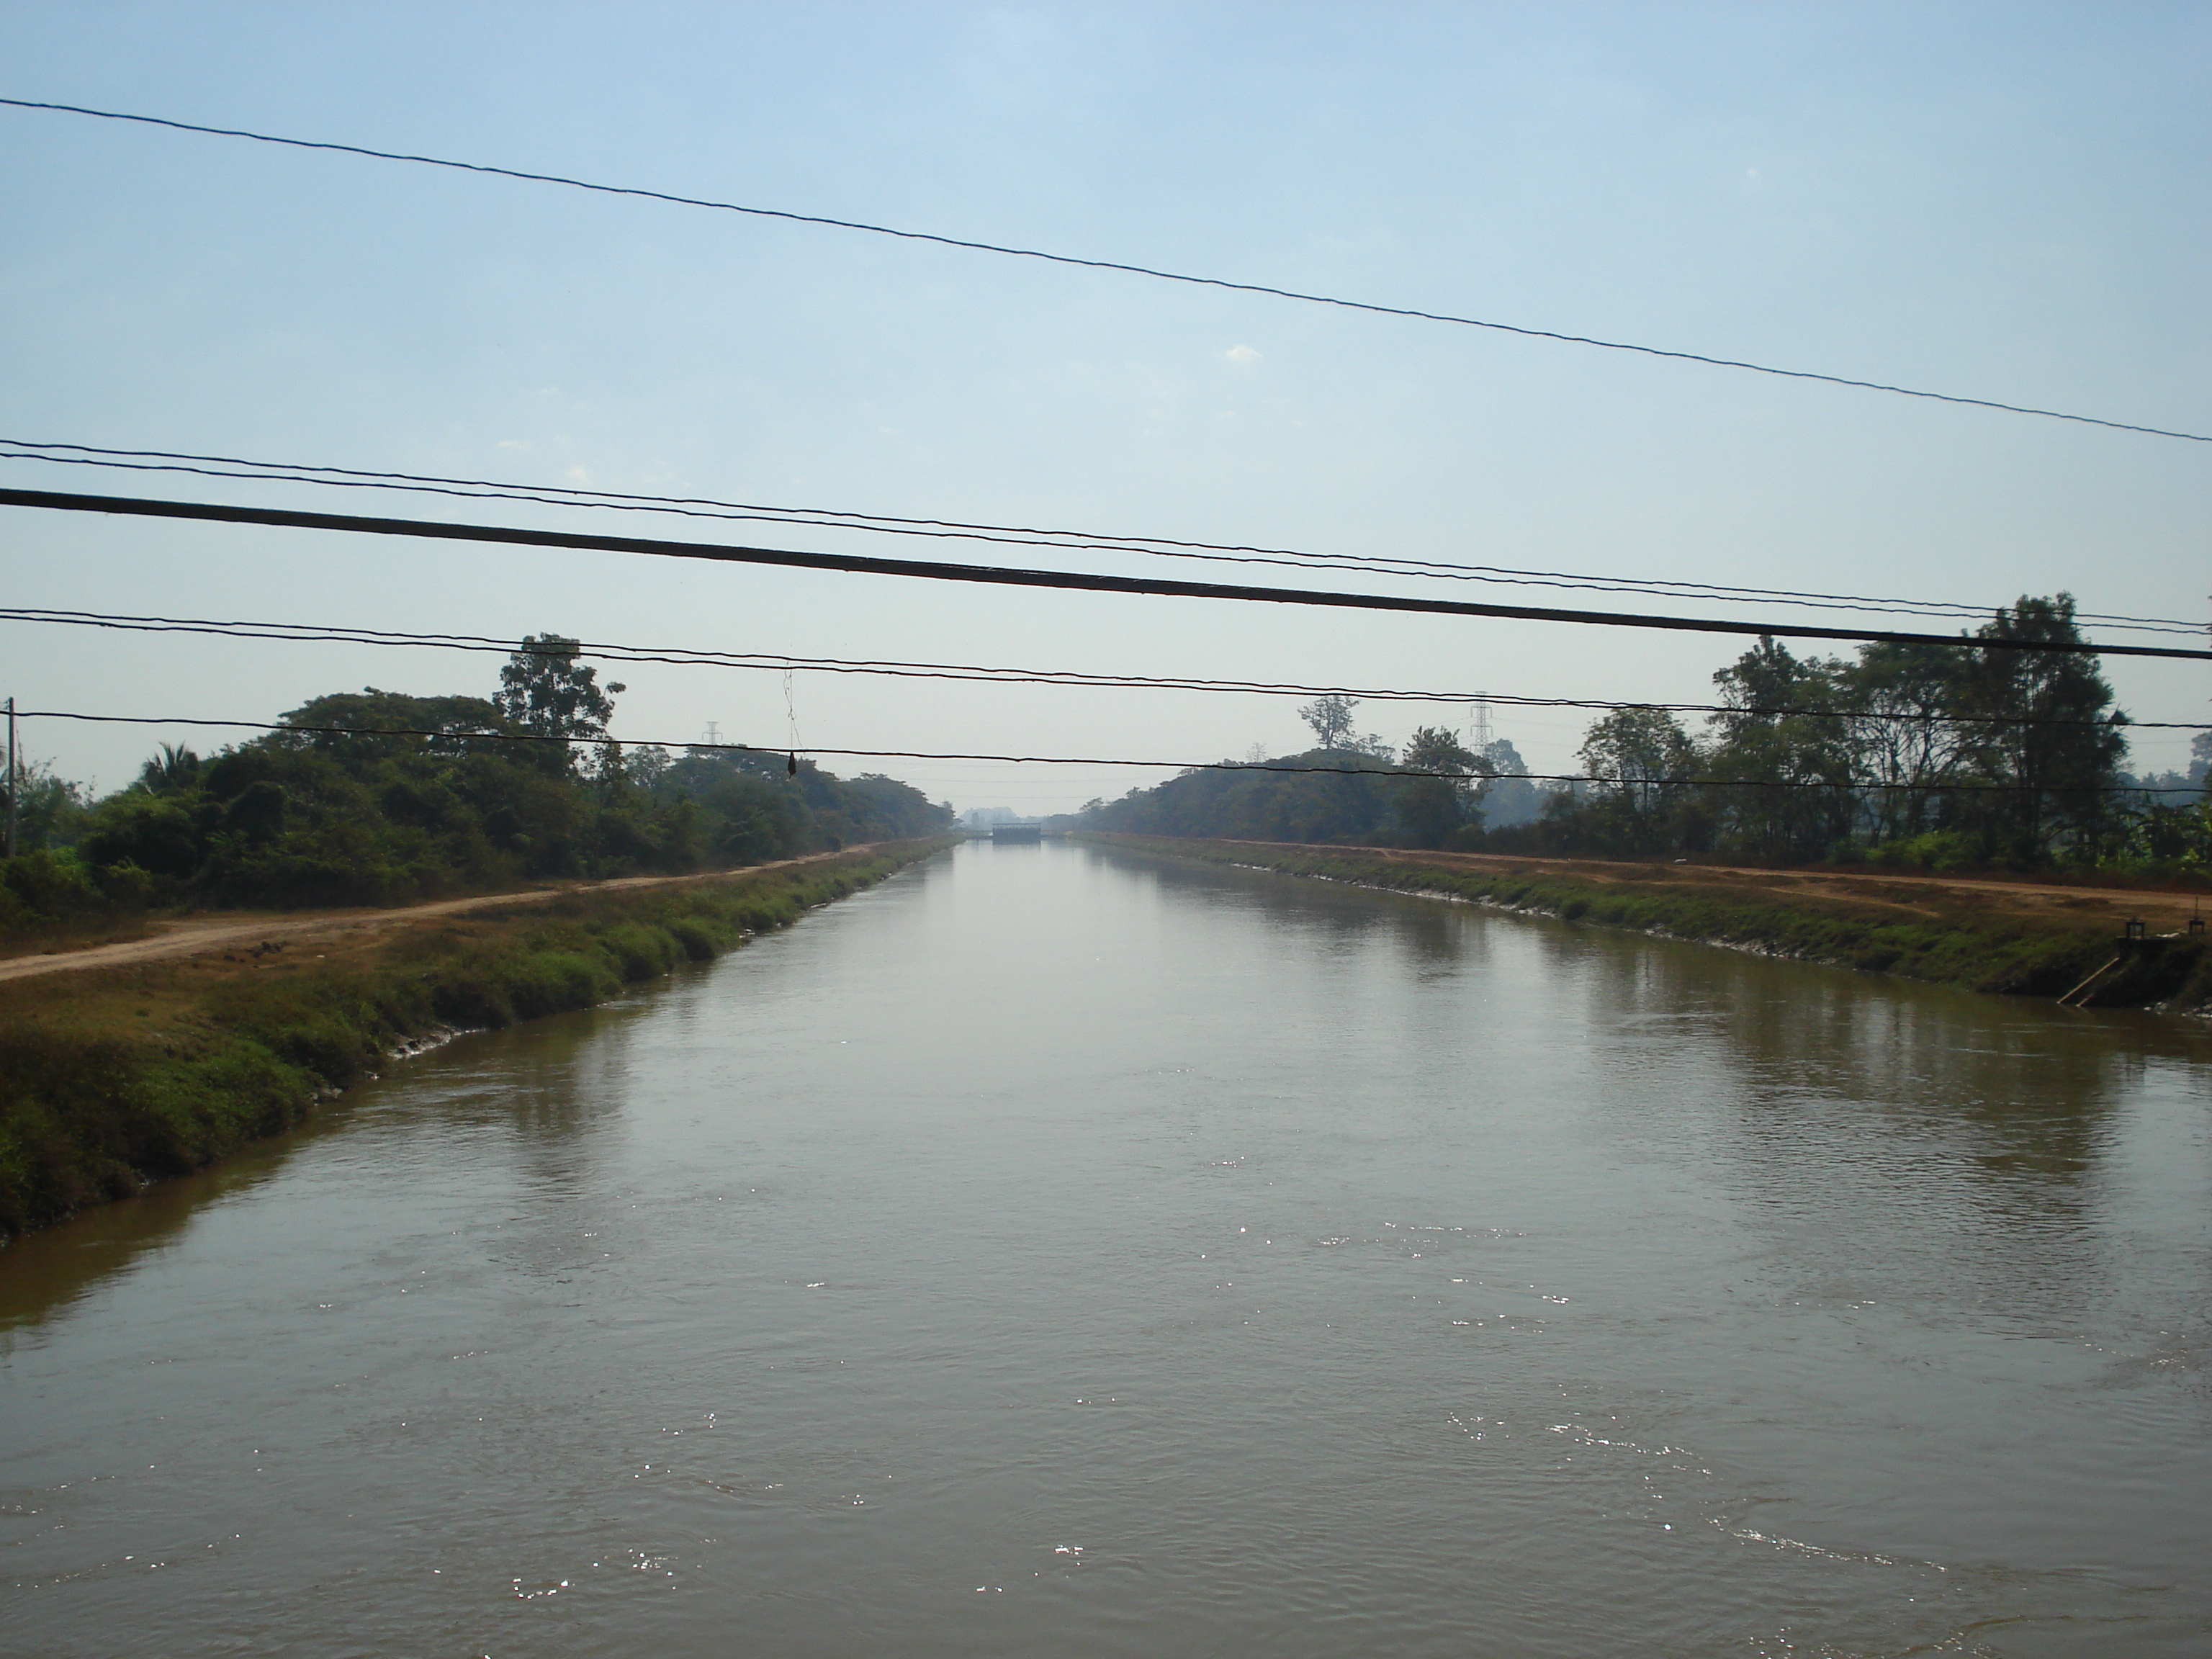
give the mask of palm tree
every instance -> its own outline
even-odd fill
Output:
[[[197,785],[202,764],[200,757],[187,746],[162,744],[159,753],[143,764],[137,783],[149,793],[156,794],[177,793]]]

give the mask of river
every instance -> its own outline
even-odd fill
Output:
[[[1401,896],[1051,844],[962,848],[612,1007],[457,1041],[392,1068],[280,1143],[0,1252],[0,1650],[31,1656],[1237,1656],[2201,1655],[2212,1649],[2212,1037],[2177,1019],[2067,1012]]]

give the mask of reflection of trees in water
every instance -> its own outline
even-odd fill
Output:
[[[2149,1022],[2126,1036],[2037,1007],[1966,993],[1700,948],[1620,941],[1625,949],[1580,952],[1597,1031],[1652,1040],[1662,1020],[1692,1021],[1703,1040],[1718,1042],[1754,1100],[1809,1094],[1863,1106],[1866,1124],[1893,1136],[1929,1136],[1971,1152],[1982,1167],[2069,1183],[2092,1163],[2113,1111],[2142,1080],[2147,1051],[2160,1034]],[[2189,1035],[2175,1031],[2162,1045],[2185,1053]]]
[[[2147,1018],[2117,1025],[1990,997],[1692,947],[1588,935],[1554,941],[1552,967],[1582,986],[1599,1059],[1649,1079],[1649,1089],[1611,1097],[1625,1137],[1666,1139],[1740,1192],[1747,1215],[1764,1218],[1806,1294],[1847,1299],[1869,1294],[1980,1298],[2020,1312],[2080,1310],[2100,1296],[2116,1262],[2097,1171],[2154,1057],[2203,1059],[2203,1039],[2172,1024]]]
[[[1296,945],[1334,954],[1367,948],[1386,940],[1398,945],[1415,965],[1457,972],[1488,957],[1483,930],[1465,925],[1480,910],[1470,905],[1262,871],[1147,856],[1116,849],[1109,854],[1091,851],[1090,855],[1118,872],[1138,876],[1151,890],[1216,909],[1227,905],[1258,917],[1272,929],[1284,930]]]

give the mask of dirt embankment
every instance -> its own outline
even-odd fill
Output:
[[[141,936],[85,944],[33,947],[33,953],[0,957],[0,981],[70,971],[135,965],[210,954],[245,952],[255,961],[280,949],[328,959],[352,954],[404,928],[442,917],[494,908],[520,909],[570,898],[720,879],[726,875],[786,868],[872,852],[872,842],[845,850],[748,866],[737,871],[566,883],[517,891],[445,900],[388,908],[356,908],[281,912],[225,911],[150,921]]]
[[[1281,843],[1220,842],[1208,843],[1223,847],[1243,845],[1275,851],[1328,851],[1410,866],[1566,878],[1600,884],[1767,895],[1778,900],[1836,901],[1894,908],[1901,914],[1938,919],[1963,907],[2033,925],[2081,926],[2106,921],[2116,939],[2128,919],[2142,919],[2149,933],[2184,933],[2191,920],[2203,915],[2212,927],[2212,908],[2203,892],[2147,890],[2051,884],[2002,878],[1849,871],[1782,870],[1759,867],[1464,854],[1350,846],[1322,849]]]
[[[1937,876],[1445,853],[1393,848],[1105,835],[1085,838],[1139,850],[1394,890],[1998,993],[2060,999],[2077,1006],[2159,1006],[2193,1011],[2212,1004],[2212,942],[2191,927],[2204,907],[2201,895]]]

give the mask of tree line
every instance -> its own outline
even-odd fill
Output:
[[[1604,856],[1712,857],[1775,864],[1835,861],[1948,869],[2079,866],[2201,871],[2212,863],[2212,806],[2204,794],[2212,733],[2197,733],[2189,772],[2137,779],[2124,771],[2127,721],[2094,653],[2018,647],[2081,645],[2071,595],[2022,598],[1955,644],[1865,644],[1851,657],[1799,656],[1769,637],[1714,675],[1718,710],[1694,731],[1675,713],[1656,706],[1615,708],[1591,723],[1579,750],[1583,778],[1545,791],[1531,786],[1510,743],[1472,751],[1443,728],[1419,728],[1401,750],[1354,731],[1355,699],[1325,697],[1300,709],[1318,744],[1303,754],[1191,773],[1077,815],[1083,826],[1146,833]],[[1391,776],[1394,768],[1442,775]]]
[[[619,745],[605,735],[621,684],[601,684],[572,639],[552,634],[527,637],[505,663],[495,696],[415,696],[374,689],[319,696],[279,717],[283,728],[204,757],[186,747],[164,744],[129,787],[95,802],[42,768],[28,774],[17,804],[18,856],[0,861],[0,930],[18,930],[94,914],[174,904],[261,908],[392,903],[548,880],[723,868],[860,842],[937,833],[951,827],[951,811],[888,776],[839,779],[806,761],[754,750]]]

